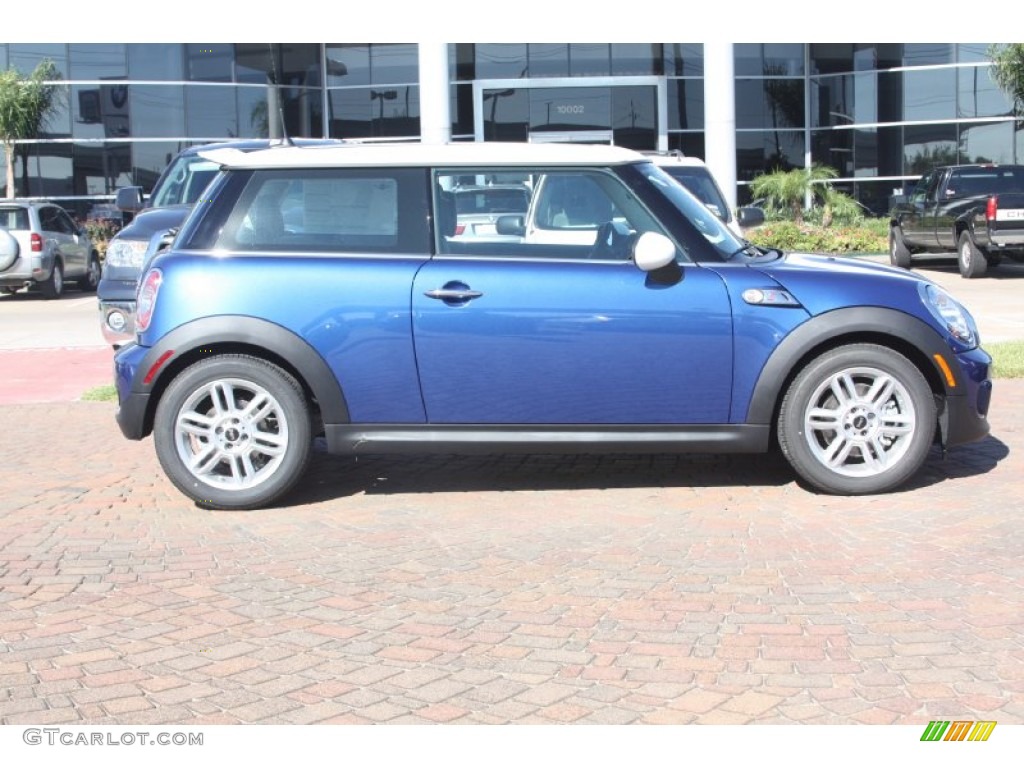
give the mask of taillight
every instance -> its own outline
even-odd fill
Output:
[[[465,224],[456,224],[455,233],[455,235],[461,235],[464,233],[465,229]]]
[[[151,321],[159,289],[162,282],[162,271],[154,268],[147,273],[140,287],[137,298],[136,315],[136,330],[141,333],[147,330]]]
[[[43,240],[41,236],[37,233],[32,233],[30,237],[30,246],[32,252],[42,252],[43,248]]]
[[[986,219],[989,221],[995,221],[997,217],[998,205],[998,197],[994,195],[988,198],[986,209]]]

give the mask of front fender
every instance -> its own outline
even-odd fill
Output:
[[[966,380],[960,364],[940,334],[920,319],[896,310],[874,307],[855,307],[835,310],[814,316],[793,330],[776,348],[764,366],[756,382],[747,412],[746,423],[767,425],[773,419],[778,401],[793,375],[819,351],[842,344],[845,340],[868,340],[884,343],[888,338],[896,349],[910,348],[917,353],[913,362],[919,366],[931,366],[923,371],[930,382],[939,382],[947,396],[964,394]],[[954,373],[955,386],[947,385],[935,358],[939,353]]]

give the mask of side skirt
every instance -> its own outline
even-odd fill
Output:
[[[598,428],[593,425],[430,425],[374,424],[328,424],[325,431],[329,452],[339,454],[437,453],[466,454],[513,453],[559,453],[563,454],[614,453],[759,453],[768,451],[770,439],[769,425],[693,425],[685,427],[658,425],[609,425]]]

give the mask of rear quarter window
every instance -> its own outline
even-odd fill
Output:
[[[429,252],[428,217],[425,172],[412,169],[359,170],[351,169],[296,169],[229,172],[227,181],[214,188],[209,212],[202,215],[209,220],[196,227],[187,227],[192,233],[184,246],[190,248],[213,248],[226,251],[257,251],[367,253],[425,253]]]
[[[15,208],[0,208],[0,227],[10,230],[29,230],[29,225],[28,210],[19,207]]]

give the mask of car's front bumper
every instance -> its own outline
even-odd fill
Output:
[[[992,358],[982,349],[976,348],[967,352],[958,354],[954,357],[959,364],[959,393],[946,395],[944,411],[940,414],[943,446],[950,447],[976,441],[988,435],[990,430],[987,418],[992,392],[992,382],[990,378]]]

